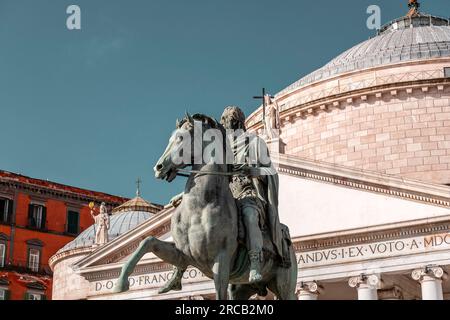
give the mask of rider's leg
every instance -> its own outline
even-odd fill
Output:
[[[251,263],[251,267],[249,279],[250,283],[258,282],[262,279],[261,270],[262,255],[263,239],[259,224],[259,214],[256,208],[252,206],[247,206],[242,208],[243,221],[246,229],[249,249],[249,255]]]

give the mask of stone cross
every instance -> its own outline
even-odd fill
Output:
[[[257,99],[262,99],[263,103],[263,121],[264,125],[265,125],[266,105],[266,101],[265,96],[266,98],[266,94],[267,96],[265,88],[262,88],[262,96],[255,96],[252,98]],[[274,97],[270,95],[270,98],[273,99]]]
[[[136,181],[137,188],[136,195],[137,196],[139,197],[140,195],[140,188],[141,182],[142,182],[140,178],[139,177]]]

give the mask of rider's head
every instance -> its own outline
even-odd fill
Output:
[[[239,107],[234,106],[230,106],[226,107],[222,115],[220,123],[227,129],[238,130],[240,129],[245,131],[246,130],[245,123],[245,116],[243,112]]]

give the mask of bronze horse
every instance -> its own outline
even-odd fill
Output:
[[[209,164],[203,163],[192,165],[191,173],[187,181],[182,202],[174,211],[171,222],[171,231],[174,243],[166,242],[150,237],[143,241],[131,257],[124,265],[114,291],[121,292],[128,290],[128,279],[138,262],[146,253],[151,252],[164,261],[173,265],[179,270],[185,270],[189,266],[197,267],[205,276],[214,279],[217,300],[226,300],[228,291],[232,300],[248,300],[253,294],[266,295],[269,288],[280,300],[296,300],[295,292],[297,277],[297,268],[296,259],[292,245],[288,244],[291,263],[290,267],[282,266],[273,253],[273,245],[268,234],[264,231],[264,260],[262,268],[262,280],[255,284],[248,284],[250,266],[246,248],[238,240],[238,210],[229,187],[230,175],[229,166],[225,164]],[[221,124],[209,117],[200,114],[192,116],[187,115],[177,126],[176,130],[170,139],[167,148],[155,166],[155,176],[159,179],[165,179],[170,182],[174,180],[178,171],[188,166],[184,164],[176,165],[173,157],[174,151],[183,142],[178,138],[177,131],[182,130],[189,133],[194,142],[194,122],[201,126],[202,130],[219,129],[225,137],[225,131]],[[202,141],[202,151],[206,146],[206,142]]]

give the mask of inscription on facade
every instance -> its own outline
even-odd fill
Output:
[[[450,233],[446,233],[427,236],[377,242],[358,245],[296,253],[299,268],[309,268],[337,264],[350,263],[368,260],[386,258],[446,250],[450,250]],[[153,289],[159,288],[173,276],[173,271],[166,271],[134,276],[129,277],[130,290]],[[117,279],[90,282],[90,296],[111,293]],[[183,274],[183,283],[197,283],[205,281],[211,281],[196,268],[190,268]]]
[[[157,273],[134,276],[129,277],[130,290],[148,289],[153,288],[158,288],[162,286],[165,282],[171,279],[174,273],[173,271],[167,271],[165,272]],[[117,279],[110,280],[98,281],[91,283],[90,291],[94,294],[101,294],[111,292],[113,288],[116,283]],[[195,268],[191,268],[186,271],[183,276],[183,282],[186,283],[209,279],[204,276],[202,272]]]
[[[450,249],[450,233],[419,237],[405,239],[401,239],[367,244],[320,250],[307,252],[297,253],[297,260],[300,268],[315,267],[313,266],[322,265],[344,263],[380,258],[385,258],[404,255],[421,253],[441,250]]]

